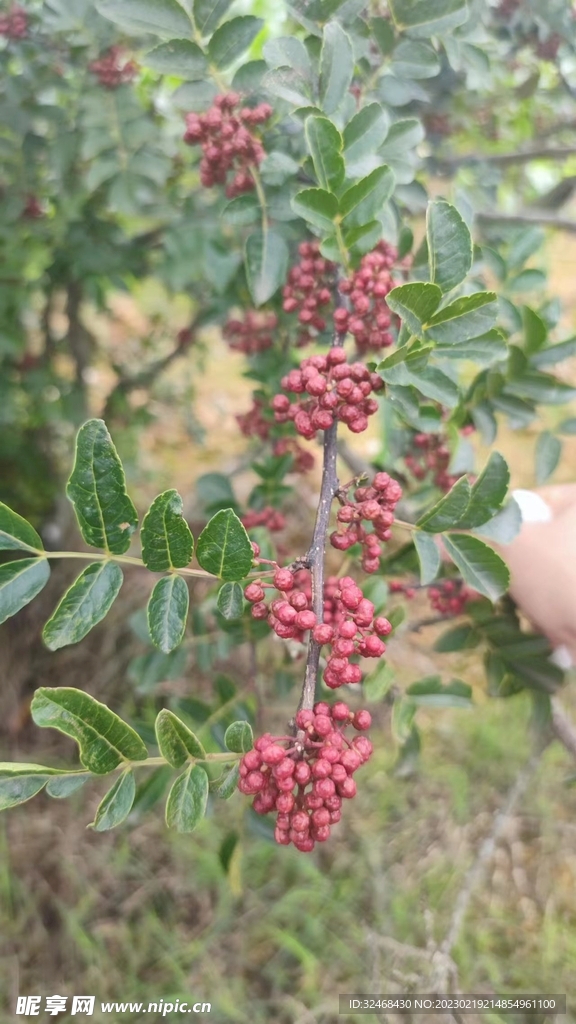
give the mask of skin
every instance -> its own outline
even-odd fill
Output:
[[[537,630],[549,638],[553,648],[565,645],[576,665],[576,484],[542,487],[537,492],[552,510],[552,521],[523,524],[520,534],[512,543],[505,546],[494,545],[511,570],[511,594],[521,610]]]

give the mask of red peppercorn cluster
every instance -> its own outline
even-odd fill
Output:
[[[131,60],[124,61],[122,48],[118,46],[111,46],[107,53],[89,64],[89,68],[98,78],[99,84],[108,89],[114,89],[133,80],[137,72],[137,64]]]
[[[342,799],[352,799],[358,791],[353,775],[371,756],[373,748],[367,736],[357,735],[350,741],[344,733],[350,725],[360,733],[371,726],[371,714],[364,709],[353,713],[344,702],[338,702],[332,706],[320,701],[310,710],[300,710],[295,717],[299,732],[296,737],[274,737],[267,733],[257,740],[253,749],[245,754],[240,762],[239,790],[244,794],[254,796],[253,808],[259,815],[277,811],[275,841],[282,845],[293,844],[301,852],[312,852],[316,842],[324,842],[329,839],[332,826],[341,819]]]
[[[271,506],[267,506],[260,510],[249,510],[242,518],[241,520],[247,531],[256,527],[263,527],[272,532],[283,530],[286,525],[286,520],[284,515],[276,509]]]
[[[324,596],[323,622],[314,627],[312,635],[317,643],[330,646],[323,678],[328,687],[334,689],[344,685],[359,683],[363,676],[359,665],[351,661],[352,657],[380,658],[385,652],[386,646],[381,638],[392,633],[392,624],[383,616],[375,615],[375,605],[364,596],[362,590],[351,577],[329,577],[325,583]]]
[[[326,430],[337,420],[345,423],[353,433],[360,433],[368,427],[368,417],[377,411],[378,404],[371,394],[380,390],[384,385],[382,380],[376,373],[372,373],[360,362],[348,364],[346,355],[341,347],[332,347],[326,355],[316,355],[303,360],[299,368],[291,370],[281,381],[282,388],[286,391],[309,396],[292,403],[285,394],[279,393],[271,400],[276,422],[281,423],[293,421],[297,433],[309,440],[313,438],[318,430]]]
[[[275,571],[272,584],[255,582],[248,584],[244,591],[244,596],[252,605],[251,614],[254,619],[267,619],[270,626],[278,636],[284,639],[295,639],[303,643],[305,633],[316,625],[316,616],[311,609],[312,594],[311,590],[310,573],[306,570],[293,570],[279,567]],[[280,591],[281,597],[275,599],[268,605],[264,602],[266,588]]]
[[[336,520],[346,528],[342,531],[334,531],[330,537],[330,544],[338,550],[345,551],[357,543],[362,544],[363,549],[362,566],[365,572],[372,573],[379,570],[379,558],[382,552],[380,541],[390,540],[395,508],[403,493],[399,484],[383,471],[376,474],[371,486],[356,488],[353,499],[342,499],[342,506],[338,511]],[[367,532],[361,521],[372,522],[373,532]]]
[[[432,608],[444,615],[459,615],[463,613],[468,602],[472,599],[473,595],[462,579],[445,579],[428,589],[428,597]]]
[[[292,455],[293,460],[291,470],[297,473],[304,473],[309,471],[314,468],[315,460],[313,454],[301,446],[295,438],[281,438],[276,441],[273,446],[273,455],[280,457],[288,454]]]
[[[264,158],[265,152],[260,140],[254,135],[252,129],[266,122],[272,114],[272,107],[265,102],[253,107],[240,107],[241,98],[238,93],[229,92],[216,97],[211,108],[204,114],[191,113],[187,115],[184,142],[191,145],[201,145],[203,154],[200,166],[201,183],[206,187],[226,183],[229,172],[234,171],[234,177],[226,188],[226,195],[231,198],[250,191],[255,187],[250,168],[259,165]]]
[[[299,248],[300,261],[290,269],[287,283],[283,289],[283,308],[286,313],[298,312],[298,319],[303,328],[296,343],[299,347],[309,343],[316,333],[324,331],[327,325],[326,320],[320,311],[331,303],[335,277],[336,265],[321,256],[318,242],[313,241],[300,243]]]
[[[389,581],[389,589],[390,593],[402,593],[409,600],[415,596],[416,592],[416,588],[408,584],[398,580],[396,581]]]
[[[416,433],[413,438],[414,451],[406,455],[404,460],[408,469],[417,480],[422,480],[430,474],[434,484],[443,491],[449,491],[460,475],[450,475],[447,470],[451,457],[450,452],[443,435],[434,434]]]
[[[395,339],[389,328],[392,322],[392,315],[386,303],[386,296],[399,283],[392,278],[392,269],[398,257],[397,249],[382,240],[374,250],[363,257],[358,270],[349,278],[340,282],[339,291],[347,296],[351,309],[337,308],[334,313],[334,324],[339,333],[349,332],[353,335],[359,353],[364,354],[370,351],[378,351],[393,344]]]
[[[279,320],[273,311],[266,311],[246,310],[243,315],[242,319],[231,319],[224,325],[223,334],[231,349],[249,355],[253,355],[268,349],[273,345],[273,333]]]
[[[8,13],[0,17],[0,35],[10,39],[18,39],[25,38],[28,33],[28,18],[27,13],[23,8],[14,5]]]
[[[266,403],[261,399],[254,399],[252,407],[245,413],[236,415],[236,419],[240,428],[242,434],[246,437],[257,437],[262,440],[267,440],[273,425],[273,421],[265,417],[264,412],[267,408]]]
[[[44,215],[44,211],[38,198],[34,195],[28,195],[24,208],[22,212],[22,217],[28,219],[41,219]]]

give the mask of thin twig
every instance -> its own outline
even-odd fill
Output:
[[[576,758],[576,728],[568,717],[560,701],[555,697],[551,697],[551,724],[555,736],[572,756]]]
[[[513,214],[505,213],[498,211],[479,211],[476,215],[477,222],[488,224],[492,223],[499,224],[531,224],[554,228],[571,233],[576,233],[576,221],[550,214],[537,212],[523,211]]]
[[[467,154],[437,159],[437,165],[440,171],[450,171],[463,167],[480,165],[485,163],[503,167],[542,159],[557,160],[565,159],[576,154],[576,148],[572,146],[565,146],[549,147],[544,146],[525,150],[519,150],[515,152],[486,154]]]

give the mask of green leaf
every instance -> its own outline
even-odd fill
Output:
[[[468,708],[473,707],[472,688],[467,684],[458,680],[453,680],[450,684],[443,685],[439,677],[435,676],[425,678],[409,686],[406,691],[406,695],[412,702],[418,706],[441,708],[449,707]]]
[[[512,542],[520,532],[522,525],[522,515],[519,504],[511,497],[502,510],[493,518],[475,529],[475,533],[481,536],[500,544],[507,544]]]
[[[320,59],[320,96],[322,109],[328,114],[334,113],[348,94],[354,71],[354,57],[352,44],[348,35],[337,21],[328,21],[323,30],[323,41]]]
[[[46,787],[46,792],[51,798],[58,799],[64,799],[71,795],[83,786],[92,777],[90,773],[86,772],[81,773],[71,772],[64,775],[57,776],[50,778]]]
[[[455,207],[443,200],[436,200],[429,203],[427,211],[427,238],[431,281],[439,286],[444,294],[450,291],[465,279],[472,265],[472,240],[468,227]]]
[[[379,368],[379,372],[383,379],[390,384],[408,387],[413,386],[424,395],[450,408],[457,406],[460,398],[458,387],[451,378],[436,367],[426,364],[428,349],[423,352],[417,352],[407,358],[404,362]]]
[[[326,232],[334,230],[334,220],[338,216],[339,206],[337,198],[331,193],[320,188],[309,188],[299,192],[291,199],[291,205],[294,212],[316,227]]]
[[[266,91],[297,107],[309,107],[311,103],[310,86],[308,79],[297,69],[290,67],[281,67],[270,71],[263,77],[262,85]]]
[[[480,633],[471,625],[467,623],[450,628],[435,641],[434,650],[440,653],[448,653],[471,649],[475,648],[480,643],[481,637]]]
[[[306,80],[312,82],[312,68],[311,61],[305,46],[301,40],[292,36],[286,36],[268,39],[263,47],[262,52],[268,66],[272,68],[289,68],[293,69]]]
[[[410,284],[402,285],[392,289],[386,297],[386,301],[390,309],[404,320],[412,334],[421,335],[423,330],[423,325],[429,321],[439,306],[442,296],[442,291],[436,284],[416,282]]]
[[[427,37],[431,34],[440,32],[447,22],[448,27],[455,27],[466,20],[468,13],[466,0],[390,0],[389,6],[395,23],[399,29],[416,29],[422,27],[426,32]]]
[[[374,219],[381,211],[385,203],[390,197],[394,191],[395,179],[392,171],[386,165],[377,168],[350,188],[345,191],[340,200],[340,212],[344,218],[343,225],[344,229],[357,225],[363,225]]]
[[[190,20],[183,7],[175,0],[97,0],[96,7],[100,14],[122,27],[132,34],[150,33],[171,38],[175,37],[184,38],[190,35],[192,26]]]
[[[530,356],[530,365],[539,368],[545,366],[554,365],[576,355],[576,336],[557,344],[541,349]]]
[[[504,561],[491,548],[476,537],[464,534],[446,534],[442,540],[447,553],[457,566],[466,582],[474,589],[494,602],[505,593],[509,586],[510,580],[509,571]]]
[[[158,46],[144,55],[142,59],[143,64],[162,74],[174,75],[186,79],[194,80],[202,77],[207,71],[208,63],[205,55],[197,44],[187,39],[173,39]]]
[[[250,235],[246,241],[245,248],[245,264],[248,286],[254,302],[258,307],[269,300],[283,283],[286,277],[289,257],[288,248],[283,238],[273,230],[261,230]]]
[[[217,606],[218,610],[226,620],[231,621],[237,620],[242,616],[244,607],[243,591],[241,586],[236,582],[230,582],[224,584],[219,590],[217,598]]]
[[[367,675],[364,679],[362,685],[362,690],[363,698],[369,703],[375,703],[381,701],[389,691],[395,677],[393,669],[386,662],[380,661],[375,670]]]
[[[484,469],[472,487],[469,504],[463,517],[458,524],[459,529],[470,529],[480,526],[485,523],[499,512],[505,500],[510,480],[510,474],[508,466],[504,458],[497,452],[492,452]]]
[[[441,499],[416,522],[417,527],[431,533],[441,533],[450,528],[458,525],[469,504],[471,492],[470,485],[466,477],[461,477]]]
[[[237,17],[223,23],[215,32],[208,45],[208,54],[218,69],[224,69],[228,67],[240,58],[250,46],[260,31],[264,23],[262,19],[249,15]]]
[[[168,795],[166,806],[166,823],[169,828],[173,828],[182,833],[188,833],[193,831],[201,821],[205,814],[209,789],[209,780],[206,771],[199,764],[189,767],[183,774],[176,779]]]
[[[192,556],[194,543],[193,537],[187,523],[183,517],[183,505],[182,498],[176,490],[172,489],[164,492],[154,499],[143,520],[141,532],[142,558],[148,569],[154,572],[161,572],[188,566]]]
[[[158,714],[155,724],[155,728],[158,745],[161,754],[172,767],[180,769],[190,758],[203,759],[207,756],[201,743],[192,731],[175,715],[171,711],[164,709]]]
[[[402,79],[415,80],[434,77],[439,73],[441,65],[438,55],[432,46],[426,43],[409,40],[404,40],[395,47],[392,58],[391,69],[393,74]]]
[[[505,360],[508,355],[508,348],[502,333],[495,328],[485,334],[457,345],[437,345],[435,351],[437,356],[454,360],[469,360],[476,363],[480,366],[489,366],[496,362]]]
[[[524,330],[525,341],[524,348],[527,354],[534,354],[538,352],[546,342],[548,332],[545,324],[541,317],[533,310],[526,305],[522,307],[522,318]]]
[[[27,521],[0,501],[0,550],[14,550],[19,549],[31,551],[35,553],[43,551],[43,545],[40,537],[34,529]]]
[[[32,600],[45,587],[50,575],[50,569],[47,559],[41,557],[12,561],[0,566],[0,624],[15,614]]]
[[[74,739],[79,745],[81,763],[90,771],[97,775],[107,774],[115,769],[124,761],[139,761],[147,759],[147,749],[138,734],[107,707],[82,691],[66,687],[56,688],[41,688],[36,690],[31,706],[32,717],[37,726],[54,728]]]
[[[343,145],[342,136],[336,127],[328,118],[312,115],[305,120],[305,132],[317,179],[322,189],[335,193],[343,183],[345,174],[345,165],[341,154]]]
[[[573,399],[576,395],[576,389],[562,382],[553,376],[536,371],[532,372],[528,371],[518,376],[514,377],[506,382],[505,393],[542,404],[563,404]]]
[[[213,33],[232,4],[233,0],[193,0],[192,7],[192,12],[195,25],[201,37],[205,37],[209,36]]]
[[[250,540],[243,524],[231,509],[224,509],[211,518],[198,539],[197,546],[197,559],[203,569],[222,579],[232,581],[245,579],[252,566],[253,552]]]
[[[129,814],[135,799],[136,787],[133,769],[123,770],[120,776],[102,800],[97,808],[94,821],[90,825],[94,830],[100,832],[109,830],[121,824]]]
[[[432,582],[438,574],[441,563],[441,556],[439,547],[432,536],[424,532],[416,531],[412,535],[420,563],[420,582],[424,586]]]
[[[44,788],[51,781],[58,781],[62,778],[73,776],[74,773],[39,765],[19,762],[0,762],[0,811],[16,806],[29,800]]]
[[[348,166],[352,166],[355,162],[370,154],[375,153],[386,137],[389,125],[389,119],[382,106],[376,101],[365,106],[353,116],[346,126],[343,133],[344,157]]]
[[[245,721],[235,721],[229,725],[225,732],[224,741],[225,745],[230,751],[243,754],[252,749],[254,744],[253,733],[250,724]]]
[[[49,650],[55,650],[78,642],[84,638],[92,628],[106,616],[118,594],[123,583],[123,574],[120,566],[112,562],[97,562],[88,566],[65,593],[43,630],[43,639]]]
[[[179,575],[172,574],[159,580],[154,587],[147,606],[147,617],[150,636],[153,644],[166,654],[178,647],[184,637],[189,605],[189,591],[185,582]]]
[[[565,419],[558,427],[559,432],[569,435],[576,435],[576,417],[572,418]]]
[[[138,524],[136,509],[126,491],[124,470],[105,424],[101,419],[92,419],[82,426],[77,434],[75,463],[65,491],[73,505],[83,538],[89,544],[115,554],[124,554],[130,546],[130,539]]]
[[[239,763],[235,763],[228,771],[224,772],[222,776],[210,783],[210,791],[216,798],[228,800],[233,795],[237,788],[239,777]]]
[[[543,431],[538,437],[536,444],[535,457],[535,466],[536,484],[541,485],[552,475],[559,463],[562,451],[562,443],[554,434],[549,431]]]
[[[460,298],[437,312],[425,325],[426,336],[440,343],[451,344],[462,342],[486,333],[494,326],[498,313],[498,308],[495,292],[480,292]]]

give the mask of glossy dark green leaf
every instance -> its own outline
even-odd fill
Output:
[[[130,33],[138,35],[148,33],[170,38],[185,38],[191,34],[191,22],[183,7],[175,0],[97,0],[96,7],[100,14],[119,25]]]
[[[539,486],[546,482],[556,469],[560,460],[562,452],[562,443],[551,431],[543,431],[538,437],[536,444],[535,457],[535,468],[536,482]]]
[[[142,555],[143,560],[148,569],[154,572],[161,572],[188,566],[192,556],[194,543],[192,535],[187,523],[183,516],[183,501],[177,491],[172,489],[164,492],[154,499],[143,520],[141,531]]]
[[[447,27],[451,28],[463,23],[466,19],[468,14],[467,0],[390,0],[389,6],[395,23],[400,29],[421,29],[426,32],[426,37]]]
[[[174,75],[186,79],[194,80],[203,76],[207,72],[208,63],[205,55],[197,44],[187,39],[173,39],[158,46],[144,55],[141,62],[146,66],[163,74]]]
[[[169,828],[173,828],[180,833],[188,833],[193,831],[198,825],[204,816],[206,809],[209,787],[209,780],[206,771],[199,765],[191,765],[183,774],[176,779],[169,793],[166,805],[166,823]]]
[[[43,545],[40,537],[34,529],[27,521],[0,501],[0,550],[28,550],[36,553],[43,550]]]
[[[427,533],[419,531],[414,531],[413,538],[420,563],[420,581],[422,585],[426,585],[432,582],[438,574],[441,563],[441,558],[440,549],[433,536]]]
[[[498,513],[502,507],[507,494],[510,478],[509,468],[504,458],[497,452],[492,452],[484,469],[472,487],[470,497],[470,501],[465,513],[458,525],[459,529],[471,529],[482,525]]]
[[[481,642],[481,634],[471,625],[467,623],[452,627],[442,634],[436,641],[434,645],[434,650],[440,653],[448,653],[471,649],[475,648]]]
[[[235,582],[224,583],[219,591],[217,598],[217,606],[218,610],[226,620],[233,621],[239,619],[243,613],[244,605],[243,590],[239,583]]]
[[[250,46],[260,31],[264,23],[262,19],[249,15],[237,17],[223,23],[214,33],[208,44],[208,52],[211,59],[220,70],[228,67],[240,58]]]
[[[545,344],[548,333],[546,325],[540,316],[528,306],[522,306],[522,318],[525,340],[524,347],[527,354],[531,355],[539,352]]]
[[[123,771],[114,784],[101,801],[96,811],[95,818],[89,827],[99,832],[106,831],[118,826],[126,819],[132,808],[136,792],[136,786],[133,770],[129,769]]]
[[[253,553],[252,545],[243,524],[231,509],[226,509],[217,513],[208,523],[197,540],[197,558],[199,563],[205,570],[222,579],[233,581],[245,579],[252,567]]]
[[[427,211],[427,236],[431,281],[439,286],[443,293],[449,292],[464,280],[472,266],[472,240],[468,227],[455,207],[443,200],[436,200],[429,203]]]
[[[411,332],[420,337],[423,330],[423,325],[429,321],[439,306],[443,294],[437,284],[416,282],[411,284],[401,285],[391,290],[386,298],[386,302],[391,310],[399,315],[406,323]]]
[[[344,219],[343,226],[345,230],[352,226],[363,225],[373,220],[381,212],[383,207],[394,191],[395,180],[392,171],[384,165],[377,168],[365,177],[345,191],[340,200],[340,211]]]
[[[83,639],[93,627],[105,617],[119,593],[123,580],[123,574],[120,566],[113,562],[97,562],[88,566],[65,593],[53,614],[44,627],[43,634],[44,642],[50,650],[56,650],[62,647],[76,643]]]
[[[193,732],[171,711],[164,709],[158,714],[155,725],[156,736],[160,753],[172,767],[181,768],[190,758],[199,759],[204,759],[206,755],[204,748]]]
[[[172,574],[159,580],[154,587],[147,606],[148,627],[152,641],[164,654],[169,653],[181,644],[184,635],[188,613],[189,603],[189,592],[186,583],[182,577]]]
[[[36,690],[31,706],[32,717],[37,726],[54,728],[74,739],[79,745],[81,763],[90,771],[97,775],[107,774],[115,769],[124,761],[141,761],[147,758],[147,749],[138,734],[107,707],[82,691],[66,687],[56,688],[41,688]]]
[[[437,312],[431,317],[425,327],[427,337],[444,344],[457,344],[486,333],[494,326],[498,313],[498,306],[495,293],[491,292],[480,292],[460,298]]]
[[[305,121],[305,132],[311,157],[318,182],[321,188],[331,192],[336,192],[343,183],[345,174],[345,167],[342,155],[343,142],[341,134],[333,123],[326,117],[312,115]]]
[[[465,534],[453,534],[444,535],[443,542],[447,553],[454,562],[468,585],[494,602],[507,591],[510,581],[510,573],[504,561],[491,548],[476,537]]]
[[[245,721],[237,721],[230,724],[226,730],[224,738],[224,742],[228,750],[237,753],[245,753],[253,748],[253,733],[250,724]]]
[[[15,614],[32,600],[45,587],[50,575],[50,569],[47,559],[40,557],[12,561],[0,566],[0,624]]]
[[[65,491],[73,505],[83,538],[89,544],[115,554],[123,554],[129,548],[131,537],[138,524],[136,509],[126,491],[124,470],[105,424],[102,420],[93,419],[83,425],[77,434],[75,463]]]
[[[233,0],[193,0],[192,5],[192,12],[195,25],[201,37],[206,37],[211,35],[216,29],[232,4]]]
[[[51,778],[63,774],[59,770],[40,765],[17,762],[0,762],[0,811],[16,806],[27,801],[40,792]]]
[[[469,504],[471,492],[470,485],[466,477],[461,477],[441,499],[417,521],[418,528],[430,533],[441,533],[459,524]]]
[[[395,48],[392,56],[391,69],[394,75],[402,79],[424,79],[434,77],[439,73],[441,67],[439,58],[433,47],[426,43],[407,39],[400,42]]]
[[[374,17],[369,22],[370,28],[374,38],[381,52],[386,56],[391,52],[394,47],[395,39],[394,29],[389,19],[384,17]]]
[[[291,201],[294,212],[313,225],[325,231],[333,231],[335,219],[338,215],[339,209],[338,199],[332,193],[320,188],[310,188],[298,192]]]
[[[246,241],[245,250],[245,266],[248,285],[255,305],[259,306],[268,301],[285,281],[287,271],[289,256],[288,248],[282,236],[275,231],[268,229],[258,231],[250,235]]]
[[[354,57],[352,44],[350,38],[339,23],[339,21],[328,21],[323,30],[323,40],[320,61],[320,97],[322,109],[329,115],[336,111],[348,93],[354,71]]]

